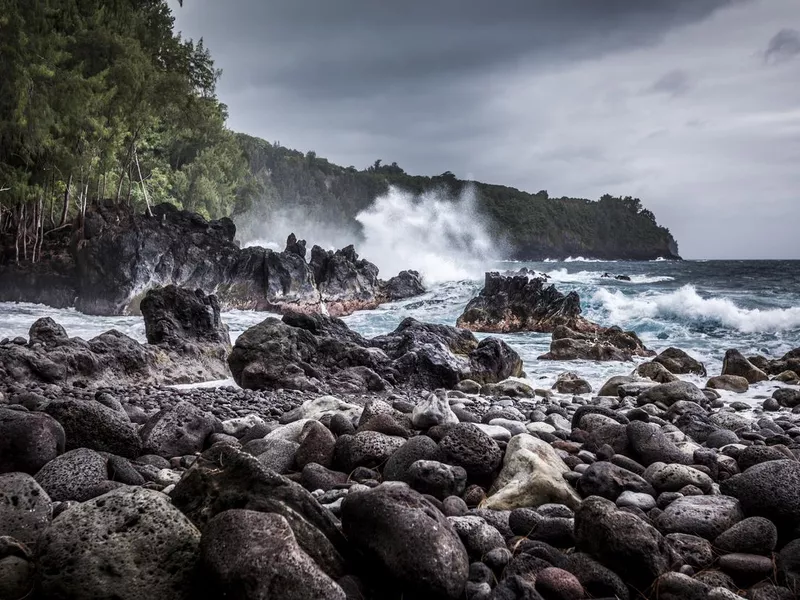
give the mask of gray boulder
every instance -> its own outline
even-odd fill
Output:
[[[646,466],[658,462],[685,464],[692,464],[692,456],[677,447],[673,441],[662,432],[660,428],[656,425],[639,421],[635,421],[628,424],[626,428],[629,444],[634,453],[634,457],[642,464]]]
[[[446,390],[441,389],[427,395],[427,398],[416,404],[411,416],[411,420],[414,427],[418,429],[426,429],[438,425],[453,425],[459,422],[457,417],[450,407],[447,396]]]
[[[737,350],[731,349],[726,352],[723,362],[722,375],[731,375],[743,377],[751,384],[757,383],[761,381],[765,381],[769,379],[768,375],[763,371],[754,365]]]
[[[678,499],[669,504],[655,520],[655,525],[662,531],[666,533],[682,533],[694,535],[710,540],[716,539],[720,534],[729,529],[744,518],[740,504],[734,497],[719,495],[717,496],[686,496]]]
[[[496,472],[504,456],[496,442],[473,424],[461,423],[452,428],[439,443],[438,447],[441,455],[441,461],[455,466],[461,466],[466,470],[469,481],[479,482],[487,480]]]
[[[6,536],[11,537],[33,549],[39,536],[49,525],[52,519],[52,508],[50,498],[34,478],[27,474],[18,472],[0,475],[0,537]]]
[[[34,475],[46,464],[65,450],[65,434],[63,428],[55,419],[43,413],[14,410],[0,407],[0,473],[5,473],[18,471]]]
[[[653,361],[661,364],[674,374],[694,374],[702,376],[706,376],[707,372],[703,364],[690,356],[686,352],[673,347],[669,347],[653,359]]]
[[[279,514],[234,509],[222,512],[209,521],[203,532],[201,547],[202,564],[209,577],[216,594],[220,597],[226,596],[233,590],[242,590],[235,596],[243,600],[273,598],[289,600],[303,600],[312,598],[322,600],[345,600],[346,594],[300,547],[287,520]]]
[[[749,517],[737,523],[719,535],[714,542],[714,546],[723,552],[758,554],[769,554],[775,549],[778,539],[778,531],[774,524],[768,519],[761,517]]]
[[[145,452],[169,458],[193,454],[202,451],[207,437],[215,431],[216,419],[209,413],[203,411],[186,401],[182,401],[174,406],[160,411],[149,419],[142,430],[141,435]]]
[[[720,491],[738,499],[746,516],[762,516],[774,522],[780,531],[784,528],[791,530],[800,525],[800,494],[796,492],[800,487],[800,462],[788,460],[773,460],[752,466],[742,473],[720,482]]]
[[[348,494],[342,505],[342,527],[347,539],[371,561],[411,593],[456,599],[461,597],[469,574],[469,560],[464,546],[446,517],[421,496],[402,483],[384,483],[373,489]]]
[[[407,475],[408,481],[412,488],[423,494],[428,494],[442,500],[450,496],[461,496],[465,491],[467,479],[467,473],[463,467],[447,465],[437,461],[427,460],[418,460],[410,465]]]
[[[652,485],[638,475],[607,461],[598,461],[588,466],[578,481],[577,488],[582,497],[599,496],[615,502],[624,491],[643,493],[653,497],[656,495]]]
[[[109,491],[102,486],[108,481],[107,460],[95,451],[87,449],[77,449],[68,452],[54,459],[48,463],[35,475],[35,479],[47,493],[53,501],[67,501],[71,500],[83,502]]]
[[[64,429],[66,437],[66,449],[88,448],[98,451],[107,452],[129,458],[134,458],[142,454],[141,441],[137,430],[125,413],[113,410],[94,400],[83,401],[72,399],[51,401],[45,408],[45,412],[58,421]]]
[[[705,403],[707,400],[704,394],[697,386],[690,382],[681,380],[678,380],[661,384],[651,387],[639,394],[637,401],[640,406],[649,403],[659,403],[669,406],[679,401],[689,401],[699,403]]]
[[[142,488],[124,488],[109,493],[74,507],[56,519],[40,539],[37,557],[37,575],[39,588],[45,597],[90,600],[109,597],[111,593],[120,600],[150,600],[154,598],[192,599],[192,580],[198,557],[200,533],[161,493]]]

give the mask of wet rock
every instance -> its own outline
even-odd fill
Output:
[[[635,383],[639,381],[638,378],[630,376],[614,376],[605,382],[598,392],[598,396],[603,396],[618,397],[620,388],[622,386],[629,383]]]
[[[772,397],[780,404],[778,405],[789,408],[794,408],[800,405],[800,390],[782,387],[774,391]]]
[[[35,479],[47,493],[53,501],[63,501],[74,500],[82,503],[105,492],[99,487],[107,481],[108,476],[106,459],[96,452],[88,449],[77,449],[68,452],[54,459],[48,463],[35,475]]]
[[[737,350],[731,349],[726,352],[723,363],[722,375],[731,375],[743,377],[751,384],[757,383],[761,381],[765,381],[769,379],[766,373],[756,367]]]
[[[699,536],[709,540],[714,540],[722,533],[740,521],[744,518],[740,504],[735,498],[728,496],[687,496],[677,499],[665,508],[663,513],[655,519],[655,525],[662,531],[666,533],[684,533]]]
[[[579,395],[592,393],[592,386],[584,379],[580,378],[577,374],[570,372],[559,375],[553,387],[558,393]]]
[[[547,354],[540,356],[539,360],[579,360],[612,361],[629,361],[634,356],[650,356],[654,354],[646,348],[634,332],[624,332],[619,327],[599,328],[591,333],[585,333],[573,330],[560,324],[553,332],[550,350]]]
[[[46,464],[64,451],[65,445],[65,434],[63,428],[55,419],[43,413],[35,413],[13,410],[0,407],[0,473],[5,473],[19,471],[34,475]]]
[[[234,509],[222,512],[209,521],[203,532],[201,547],[202,563],[210,578],[217,594],[223,597],[230,590],[247,590],[239,597],[251,599],[273,597],[289,600],[312,598],[323,600],[345,600],[345,592],[299,547],[288,521],[279,514]]]
[[[678,374],[694,374],[702,376],[706,376],[706,370],[703,364],[690,356],[685,352],[679,349],[670,347],[666,349],[652,360],[661,364],[667,368],[671,373]]]
[[[461,596],[468,577],[469,564],[466,550],[447,519],[420,495],[401,483],[384,483],[373,489],[348,494],[342,505],[342,526],[347,539],[369,559],[407,590],[455,599]]]
[[[654,404],[659,403],[670,406],[679,401],[688,401],[702,404],[706,402],[706,398],[702,391],[695,385],[691,382],[680,380],[676,380],[671,382],[657,385],[649,388],[640,394],[637,399],[639,405],[650,403]]]
[[[734,375],[722,375],[720,376],[712,377],[706,384],[708,388],[719,390],[725,390],[737,393],[743,393],[747,392],[749,388],[749,384],[746,378]]]
[[[40,533],[48,527],[52,518],[51,499],[34,478],[27,474],[17,472],[0,475],[0,536],[6,536],[11,537],[28,546],[34,548]]]
[[[512,438],[507,447],[502,470],[492,486],[489,496],[482,506],[496,510],[509,510],[522,507],[536,507],[546,503],[558,502],[575,509],[580,503],[580,498],[562,476],[570,470],[549,444],[528,434],[521,434]]]
[[[200,532],[161,493],[141,488],[123,488],[76,506],[55,521],[39,540],[37,580],[45,597],[84,600],[107,597],[111,588],[120,600],[148,600],[152,598],[192,598],[191,586],[198,555]]]
[[[624,580],[639,589],[646,589],[657,577],[670,570],[675,559],[671,549],[661,533],[641,519],[629,513],[617,510],[613,503],[600,497],[586,498],[576,513],[575,522],[576,547],[579,551],[588,553],[618,574]]]
[[[641,364],[635,369],[634,373],[639,376],[660,383],[666,383],[678,380],[678,378],[659,362],[651,361],[653,362],[646,362]]]
[[[202,451],[207,437],[215,431],[216,422],[214,417],[185,401],[181,401],[173,407],[162,410],[149,419],[142,430],[141,435],[145,452],[154,454],[168,458],[192,454]]]

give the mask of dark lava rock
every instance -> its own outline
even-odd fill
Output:
[[[738,351],[738,350],[732,349],[726,352],[723,363],[722,375],[735,375],[745,378],[751,384],[757,383],[761,381],[765,381],[769,379],[768,375],[756,367],[745,357]]]
[[[215,429],[216,420],[211,414],[203,411],[186,401],[182,401],[172,407],[162,410],[149,419],[142,430],[141,435],[145,452],[154,454],[168,458],[193,454],[199,452],[203,449],[206,439]]]
[[[648,494],[655,497],[655,491],[650,483],[641,477],[623,468],[606,461],[599,461],[590,465],[583,473],[578,481],[577,490],[583,497],[594,496],[600,496],[614,501],[625,491],[629,491]]]
[[[203,532],[201,547],[202,564],[212,584],[212,588],[218,597],[224,597],[232,590],[247,590],[236,597],[251,599],[274,597],[289,600],[303,600],[311,598],[322,600],[345,600],[345,593],[300,547],[287,520],[279,514],[234,509],[222,512],[209,521]]]
[[[408,470],[413,463],[419,460],[434,460],[438,458],[438,445],[430,438],[424,435],[420,435],[412,438],[407,441],[388,458],[383,469],[383,476],[385,481],[409,481]]]
[[[661,364],[667,368],[671,373],[678,374],[694,374],[706,377],[707,373],[703,364],[690,356],[685,352],[676,348],[670,347],[665,350],[652,360]]]
[[[631,361],[633,356],[652,356],[653,352],[647,349],[634,332],[626,332],[617,327],[605,328],[598,327],[595,331],[586,333],[573,330],[560,324],[553,332],[549,353],[538,357],[543,360],[579,360],[612,361]]]
[[[781,387],[774,391],[772,397],[780,404],[778,405],[789,408],[794,408],[800,405],[800,390],[785,387]]]
[[[109,491],[108,489],[103,490],[101,486],[108,480],[107,463],[106,459],[96,452],[88,449],[76,449],[59,456],[46,464],[35,476],[36,480],[42,487],[53,501],[65,501],[72,500],[83,502]]]
[[[591,329],[593,325],[581,317],[580,299],[575,291],[565,295],[541,278],[530,278],[526,275],[506,276],[496,272],[486,272],[484,286],[480,293],[470,301],[457,321],[457,327],[481,332],[498,333],[506,333],[520,331],[531,331],[545,333],[552,332],[557,326],[562,325],[578,330]]]
[[[342,505],[342,528],[349,541],[364,554],[365,559],[371,562],[409,591],[455,599],[461,597],[468,577],[469,562],[465,548],[447,519],[426,500],[402,483],[385,483],[373,489],[348,494]]]
[[[699,403],[706,403],[706,398],[702,391],[693,383],[681,380],[665,383],[651,387],[639,394],[637,401],[640,406],[649,403],[661,403],[667,406],[670,406],[679,401],[689,401]]]
[[[204,452],[184,475],[170,494],[174,505],[201,529],[216,515],[229,509],[244,509],[281,514],[289,523],[300,547],[334,580],[343,574],[343,560],[346,544],[331,513],[320,506],[307,490],[298,484],[265,468],[257,459],[231,446],[220,444]]]
[[[655,462],[686,464],[692,464],[692,457],[677,447],[673,441],[663,433],[657,425],[635,421],[626,426],[629,443],[638,461],[647,466]]]
[[[408,470],[408,482],[411,487],[422,494],[428,494],[442,500],[450,496],[459,496],[464,493],[467,479],[467,472],[461,467],[448,465],[437,461],[427,460],[419,460],[411,464]]]
[[[569,556],[568,562],[565,568],[577,577],[588,596],[595,598],[614,598],[620,600],[628,600],[630,596],[627,586],[618,575],[586,554],[578,552]]]
[[[624,580],[639,589],[646,589],[657,577],[670,570],[675,558],[672,550],[661,533],[643,520],[629,513],[618,510],[611,501],[594,496],[585,499],[576,513],[575,526],[576,548],[582,552],[586,552],[616,572]]]
[[[74,507],[56,519],[39,540],[37,579],[43,597],[91,600],[113,596],[121,600],[150,600],[155,598],[186,599],[194,598],[191,588],[198,556],[200,533],[161,493],[141,488],[124,488],[107,494]]]
[[[768,519],[761,517],[749,517],[732,526],[717,537],[713,545],[723,552],[758,554],[769,554],[775,549],[778,538],[778,533],[774,524]]]
[[[440,460],[448,464],[462,467],[466,470],[469,482],[478,482],[485,481],[493,475],[499,467],[503,457],[503,453],[495,441],[474,425],[462,423],[454,426],[440,441],[438,447],[441,456]]]
[[[66,449],[87,448],[110,453],[129,458],[134,458],[142,454],[142,446],[138,432],[125,413],[113,410],[93,400],[85,400],[66,399],[52,401],[45,408],[45,412],[62,424],[66,437]]]
[[[407,442],[404,438],[387,435],[372,431],[363,431],[352,436],[346,435],[341,436],[336,440],[334,456],[334,466],[345,472],[349,472],[360,466],[372,468],[382,464]]]
[[[65,434],[63,428],[55,419],[43,413],[36,413],[0,408],[0,474],[17,471],[34,474],[50,461],[63,452],[65,447]]]
[[[697,570],[703,570],[711,566],[714,561],[714,555],[711,543],[705,539],[691,534],[675,533],[671,533],[666,536],[667,541],[679,557],[683,564],[688,565]]]
[[[9,473],[0,475],[0,536],[12,537],[33,549],[40,533],[48,527],[52,518],[52,510],[50,498],[35,479],[26,473]]]
[[[762,516],[773,522],[778,528],[779,533],[785,527],[789,532],[800,524],[800,496],[797,492],[800,487],[800,462],[785,460],[775,460],[758,464],[749,468],[745,472],[720,482],[720,492],[737,498],[746,516]]]
[[[694,535],[712,540],[744,518],[740,504],[735,498],[728,496],[687,496],[677,499],[664,509],[664,512],[655,519],[656,526],[665,533],[684,533]]]

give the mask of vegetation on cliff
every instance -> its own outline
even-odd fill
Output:
[[[379,160],[365,169],[337,166],[311,152],[303,153],[226,129],[226,107],[217,99],[215,89],[220,74],[202,41],[185,40],[174,30],[174,18],[166,0],[41,0],[0,0],[0,169],[0,260],[37,260],[47,233],[77,220],[80,236],[87,207],[102,197],[140,212],[165,200],[211,219],[254,211],[253,219],[268,219],[274,209],[292,207],[296,213],[352,233],[355,242],[360,232],[355,216],[392,184],[417,193],[437,187],[456,197],[466,185],[474,185],[478,205],[493,233],[518,258],[582,256],[641,259],[677,256],[677,246],[671,236],[636,199],[605,196],[596,202],[582,199],[548,197],[544,191],[532,195],[509,187],[462,181],[450,172],[431,177],[409,175],[395,163],[384,164]]]

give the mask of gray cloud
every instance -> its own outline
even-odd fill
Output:
[[[179,27],[190,37],[204,37],[224,75],[218,91],[230,109],[230,127],[304,150],[311,149],[337,163],[363,168],[380,158],[415,173],[434,174],[445,171],[529,190],[548,189],[551,195],[578,195],[596,198],[606,192],[638,195],[676,235],[686,256],[800,256],[800,241],[788,226],[800,184],[796,166],[800,133],[800,62],[774,59],[793,55],[793,36],[774,33],[800,24],[797,0],[506,0],[490,3],[477,0],[408,1],[394,4],[362,0],[194,0],[176,11]],[[752,228],[758,221],[779,220],[772,227]],[[773,68],[763,68],[766,55]],[[725,234],[714,229],[724,223]]]
[[[653,83],[647,91],[666,94],[672,96],[677,96],[685,93],[691,88],[691,81],[688,73],[677,68],[666,73]]]
[[[772,37],[765,52],[765,61],[780,61],[790,59],[800,54],[800,32],[794,29],[790,29],[786,28],[781,30]]]

